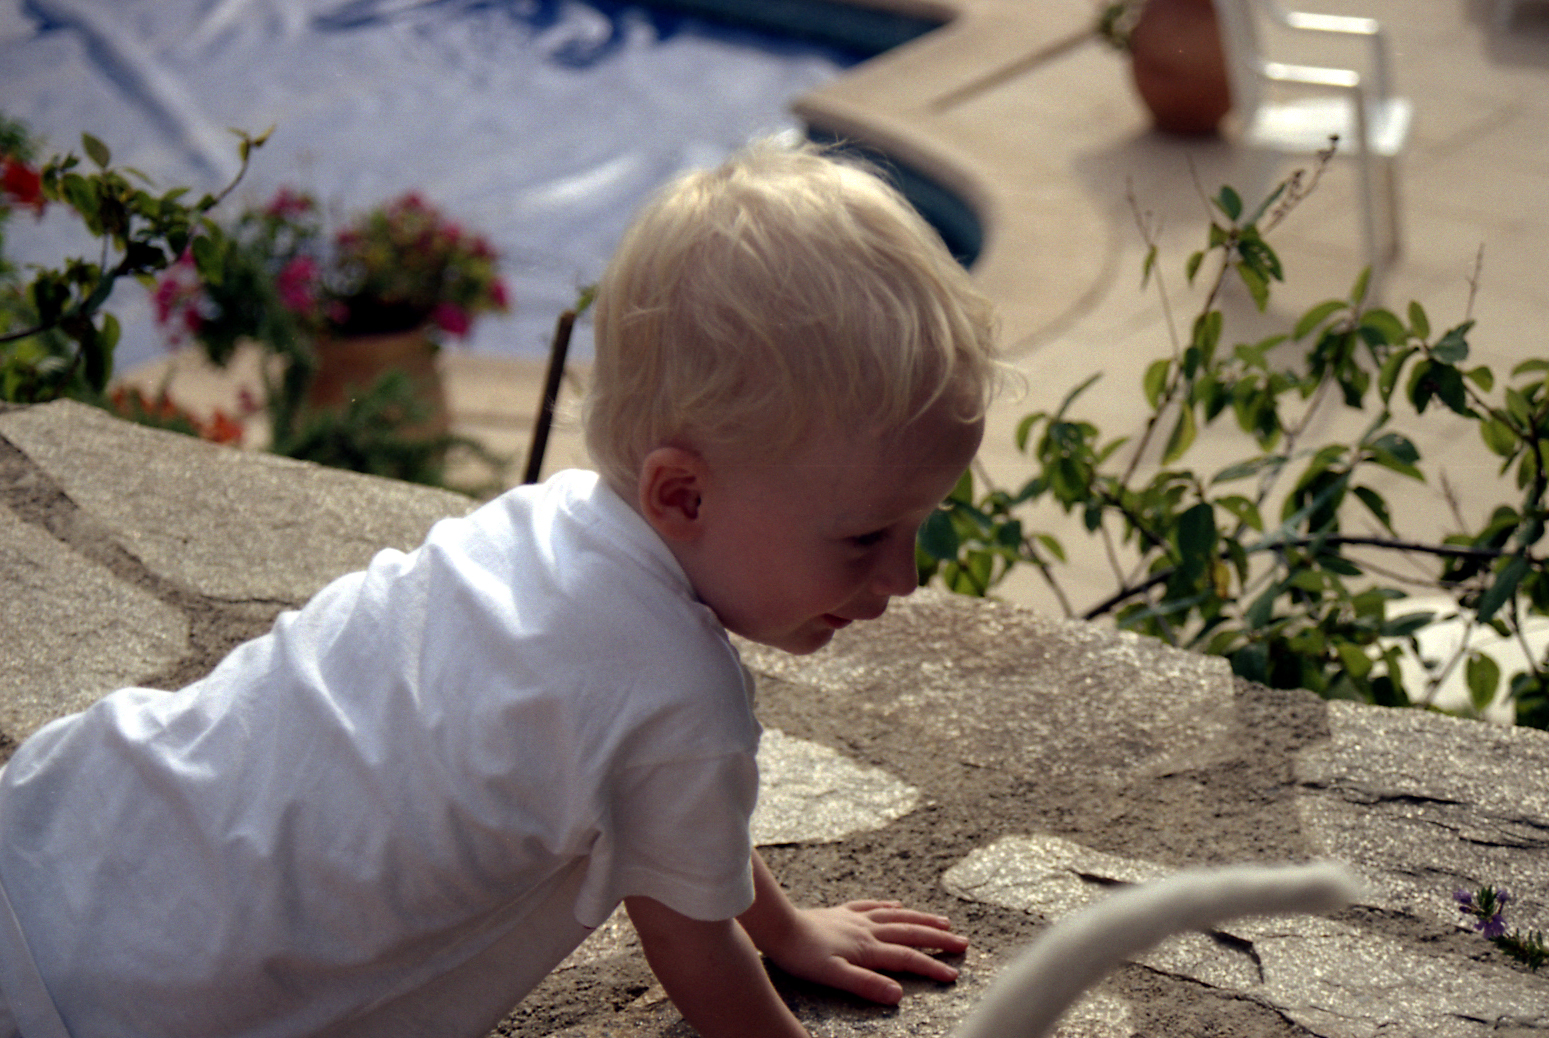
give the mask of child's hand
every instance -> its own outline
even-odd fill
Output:
[[[761,950],[786,972],[884,1004],[898,1004],[904,991],[896,980],[873,971],[911,972],[942,982],[954,981],[959,971],[919,950],[925,948],[956,954],[966,950],[968,939],[950,931],[950,922],[944,917],[902,908],[898,902],[854,901],[838,907],[798,910],[790,926],[773,940],[762,943]]]

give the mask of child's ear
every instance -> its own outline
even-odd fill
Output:
[[[694,451],[678,447],[659,447],[650,452],[642,462],[639,484],[639,505],[642,516],[666,540],[683,542],[695,539],[700,532],[701,503],[708,476],[708,468],[703,458]]]

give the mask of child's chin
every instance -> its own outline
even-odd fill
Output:
[[[793,655],[805,655],[813,653],[826,646],[831,640],[836,630],[831,627],[813,625],[766,639],[753,639],[769,646],[779,649]]]

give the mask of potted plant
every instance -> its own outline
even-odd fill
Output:
[[[1116,48],[1130,53],[1133,81],[1157,128],[1167,132],[1188,135],[1213,134],[1231,106],[1230,88],[1217,19],[1212,0],[1106,0],[1100,5],[1096,32]]]
[[[480,315],[509,308],[497,256],[485,238],[461,228],[414,192],[362,213],[329,236],[316,202],[305,194],[282,188],[267,204],[244,211],[218,236],[202,237],[155,287],[157,318],[175,341],[192,337],[215,364],[226,365],[242,340],[256,341],[277,360],[266,368],[265,396],[276,452],[404,478],[424,479],[423,466],[387,457],[418,443],[430,465],[448,444],[446,403],[434,359],[443,336],[464,337]],[[381,441],[377,450],[350,438]]]

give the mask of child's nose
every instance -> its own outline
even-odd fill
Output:
[[[918,571],[916,563],[914,538],[900,538],[896,539],[880,557],[870,586],[874,594],[890,597],[907,595],[913,592],[918,585]]]

